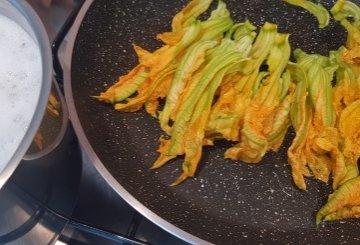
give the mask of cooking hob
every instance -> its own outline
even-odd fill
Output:
[[[137,212],[120,197],[115,192],[98,173],[80,146],[71,125],[68,120],[62,139],[56,147],[46,155],[35,159],[25,159],[21,162],[13,175],[0,191],[0,244],[24,244],[28,245],[57,244],[104,244],[186,244],[185,242],[160,228]],[[62,59],[67,41],[66,36],[84,0],[27,0],[41,18],[48,33],[52,45],[54,61],[54,81],[62,91],[62,65]]]

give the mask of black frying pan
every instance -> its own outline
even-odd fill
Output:
[[[202,243],[206,241],[219,244],[316,244],[339,244],[344,241],[350,244],[359,244],[359,230],[360,222],[356,220],[328,223],[316,227],[314,217],[316,212],[324,203],[331,189],[318,181],[308,180],[308,192],[300,191],[294,187],[287,162],[286,151],[294,135],[290,133],[280,152],[267,154],[261,164],[251,165],[224,159],[223,154],[228,143],[220,142],[214,147],[206,148],[196,177],[176,187],[168,186],[181,173],[181,158],[156,171],[148,169],[157,158],[158,137],[163,134],[156,120],[142,111],[134,113],[122,113],[114,111],[111,106],[92,99],[89,95],[97,95],[113,83],[119,75],[124,74],[137,64],[137,60],[131,45],[135,43],[149,50],[153,50],[161,44],[155,40],[155,33],[169,31],[171,19],[188,1],[183,0],[179,1],[159,0],[154,1],[136,0],[98,0],[86,2],[73,28],[67,53],[67,58],[72,67],[65,67],[66,95],[72,121],[83,147],[92,159],[95,166],[113,188],[138,211],[161,227],[191,243]],[[293,48],[299,47],[308,52],[327,54],[329,50],[336,49],[344,43],[346,34],[342,27],[332,21],[328,28],[320,30],[314,17],[301,9],[286,4],[279,0],[227,0],[227,4],[235,21],[242,21],[247,18],[259,27],[266,21],[277,23],[281,32],[290,32]],[[322,1],[329,9],[335,1]]]

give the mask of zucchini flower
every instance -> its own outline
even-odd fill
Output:
[[[220,42],[216,40],[225,32],[231,29],[233,22],[224,2],[219,1],[217,8],[213,11],[208,19],[201,23],[201,28],[199,38],[186,50],[185,54],[180,61],[170,86],[165,105],[162,112],[160,113],[159,118],[161,127],[167,134],[171,135],[171,128],[169,125],[170,120],[174,119],[172,114],[175,114],[181,102],[179,99],[185,88],[195,72],[205,61],[205,57],[209,50],[213,49]]]
[[[211,106],[217,89],[220,84],[229,68],[230,67],[226,67],[219,71],[211,82],[208,87],[203,93],[201,97],[197,103],[192,116],[189,122],[186,130],[184,130],[185,133],[183,137],[185,138],[184,142],[185,144],[184,151],[185,157],[182,166],[182,173],[172,185],[176,185],[179,184],[188,178],[194,176],[198,165],[201,159],[205,136],[205,130],[209,115],[211,110]]]
[[[227,71],[231,71],[231,68],[243,60],[241,53],[232,51],[222,52],[223,55],[212,59],[200,69],[196,73],[193,77],[192,80],[184,90],[180,99],[182,102],[177,110],[177,114],[174,117],[174,123],[172,127],[172,132],[170,140],[162,139],[159,149],[160,155],[157,161],[153,164],[153,168],[158,168],[174,157],[185,154],[185,159],[183,165],[183,173],[174,184],[179,184],[188,177],[193,176],[200,160],[206,123],[210,112],[211,106],[215,93],[223,78]],[[219,45],[216,49],[224,50],[228,49],[227,45]]]
[[[202,148],[206,141],[205,136],[205,131],[215,95],[218,88],[224,80],[224,77],[237,71],[241,65],[247,58],[249,51],[248,46],[252,44],[253,36],[252,30],[241,36],[235,27],[228,31],[235,34],[233,35],[227,34],[217,46],[217,42],[204,41],[200,41],[186,52],[180,66],[184,69],[178,69],[170,89],[164,109],[160,115],[160,123],[166,123],[162,125],[171,135],[170,139],[161,139],[161,143],[159,149],[160,155],[156,162],[153,164],[153,168],[158,168],[174,157],[185,154],[183,165],[183,174],[172,184],[179,184],[187,178],[194,176],[196,170],[202,154]],[[173,121],[173,125],[168,126],[169,118]],[[240,28],[245,28],[245,25],[236,25]],[[232,40],[236,33],[238,40]]]
[[[342,48],[338,51],[330,53],[334,63],[339,64],[339,69],[337,71],[337,75],[335,87],[333,88],[334,92],[334,97],[333,101],[338,118],[337,127],[339,129],[341,141],[340,142],[340,148],[345,158],[345,163],[347,171],[341,183],[345,182],[350,179],[358,176],[359,172],[357,162],[357,157],[353,157],[356,156],[358,151],[356,142],[351,142],[357,139],[356,132],[354,129],[357,120],[357,115],[353,114],[349,114],[354,103],[360,99],[360,70],[357,64],[346,64],[341,58],[341,54],[345,48]]]
[[[348,33],[347,38],[346,48],[341,54],[342,58],[345,63],[352,64],[360,64],[360,8],[355,4],[349,1],[343,0],[338,0],[331,10],[333,17],[346,29]]]
[[[332,62],[338,65],[336,84],[334,88],[334,104],[338,118],[337,127],[340,134],[340,148],[344,158],[345,166],[345,176],[341,179],[339,188],[329,196],[327,203],[319,210],[316,216],[316,221],[318,225],[322,220],[328,221],[351,218],[356,218],[360,217],[360,191],[359,193],[360,180],[358,166],[358,160],[360,156],[360,122],[359,118],[360,112],[360,88],[359,75],[360,69],[359,65],[360,61],[360,8],[355,4],[349,1],[339,0],[334,6],[331,11],[335,19],[339,21],[345,27],[348,32],[346,47],[342,47],[337,51],[332,52],[330,55]]]
[[[333,177],[333,188],[336,189],[346,173],[344,158],[339,148],[340,136],[335,124],[336,122],[336,115],[333,103],[332,87],[331,82],[337,66],[332,65],[327,57],[316,55],[309,55],[298,49],[294,52],[299,67],[306,73],[306,80],[298,81],[301,86],[298,85],[299,92],[297,92],[296,100],[294,106],[300,105],[299,108],[292,107],[292,122],[297,134],[297,136],[289,150],[289,162],[292,167],[293,175],[295,184],[301,189],[307,189],[302,175],[308,176],[309,172],[305,169],[304,162],[304,156],[302,156],[301,151],[304,153],[307,165],[314,177],[327,183],[331,173]],[[309,101],[304,98],[306,85],[302,84],[307,80],[308,84]],[[311,106],[311,111],[308,107]]]
[[[173,19],[173,32],[158,34],[157,38],[163,41],[166,44],[152,53],[147,51],[136,45],[133,45],[139,59],[139,65],[134,68],[128,75],[120,77],[118,81],[106,91],[95,97],[101,101],[114,104],[115,102],[115,109],[121,111],[134,111],[138,110],[144,105],[149,114],[156,116],[159,100],[166,97],[170,88],[173,94],[182,92],[174,87],[176,83],[184,83],[184,81],[179,81],[179,72],[185,70],[183,58],[184,53],[189,53],[189,49],[199,49],[198,53],[193,55],[192,60],[198,64],[187,64],[187,69],[192,68],[187,72],[189,77],[201,64],[204,52],[220,40],[225,32],[231,28],[233,24],[232,20],[224,2],[219,1],[217,8],[213,11],[208,19],[203,22],[195,19],[207,9],[211,1],[201,1],[193,0]],[[169,119],[168,113],[166,111],[163,116],[162,125],[163,129],[169,132],[169,127],[165,127]],[[204,41],[208,44],[201,48],[193,46],[204,45]],[[182,78],[186,81],[188,78]],[[135,94],[136,96],[129,98]],[[171,96],[173,100],[175,96]]]
[[[260,87],[254,97],[245,111],[243,128],[241,129],[240,143],[228,149],[225,153],[225,157],[243,161],[249,163],[259,163],[265,154],[273,145],[275,150],[279,144],[277,141],[283,139],[282,133],[285,132],[290,122],[287,118],[289,112],[291,98],[284,100],[289,90],[289,78],[282,76],[290,57],[291,50],[287,34],[277,34],[271,49],[267,62],[269,69],[269,75],[262,80]],[[285,130],[281,130],[283,126]],[[281,136],[276,135],[281,133]],[[269,140],[273,141],[270,144]],[[286,122],[283,124],[284,119]]]
[[[153,53],[148,52],[135,45],[135,50],[139,58],[139,64],[128,74],[119,78],[119,80],[106,91],[100,94],[96,99],[110,103],[114,103],[123,101],[135,93],[143,85],[148,88],[155,81],[165,73],[167,72],[167,68],[173,63],[177,55],[193,42],[199,33],[200,29],[200,23],[195,21],[188,27],[186,29],[185,33],[180,41],[177,45],[173,46],[166,45],[160,48]],[[129,104],[130,108],[135,105]],[[139,93],[138,96],[145,96]],[[142,90],[146,92],[146,89]]]
[[[339,21],[344,26],[348,33],[347,42],[346,47],[342,47],[337,51],[331,52],[330,57],[333,63],[338,65],[339,67],[337,71],[336,83],[334,89],[334,104],[338,119],[337,126],[339,130],[341,138],[340,146],[344,156],[347,172],[341,183],[343,183],[352,178],[358,176],[359,172],[357,162],[359,151],[357,148],[359,139],[355,130],[357,120],[357,115],[352,112],[360,98],[360,13],[360,8],[355,4],[349,1],[339,0],[334,6],[331,11],[335,19]]]
[[[345,52],[346,48],[342,47],[337,51],[330,52],[330,57],[333,63],[339,66],[338,70],[336,72],[336,83],[334,87],[334,104],[337,116],[339,117],[342,111],[353,102],[360,99],[360,66],[355,64],[349,64],[344,62],[342,58],[341,54]]]
[[[233,34],[236,36],[239,32],[248,34],[239,39],[238,44],[245,42],[245,45],[239,46],[248,50],[249,48],[248,58],[240,68],[240,71],[232,75],[227,82],[222,83],[220,89],[220,93],[217,100],[213,106],[207,127],[206,132],[208,138],[224,138],[233,141],[240,141],[239,134],[242,127],[245,111],[256,91],[254,88],[259,86],[259,81],[268,74],[265,72],[260,72],[260,67],[269,54],[271,48],[277,34],[277,26],[266,22],[257,36],[254,45],[250,42],[253,38],[253,34],[254,27],[249,23],[245,23],[245,25]]]
[[[355,4],[349,1],[342,0],[338,0],[331,10],[331,12],[336,20],[338,20],[343,27],[348,31],[346,47],[342,47],[337,51],[331,52],[330,56],[334,64],[338,64],[339,68],[337,74],[336,84],[334,90],[334,102],[338,117],[343,109],[356,100],[360,98],[360,8]]]
[[[359,174],[358,165],[357,163],[360,156],[360,99],[351,104],[342,111],[339,121],[338,126],[341,138],[341,149],[344,156],[347,172],[341,183],[343,183],[350,179],[357,177]]]
[[[316,223],[319,224],[322,220],[329,221],[351,218],[360,218],[360,176],[349,180],[340,186],[334,193],[330,195],[327,202],[318,212],[316,216]]]

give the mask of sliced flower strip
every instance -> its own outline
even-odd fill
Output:
[[[188,83],[191,79],[194,72],[204,63],[205,59],[206,51],[212,48],[214,48],[217,43],[216,41],[202,41],[193,45],[189,48],[184,56],[181,60],[179,64],[173,79],[171,85],[166,101],[164,108],[160,114],[159,118],[161,127],[164,131],[170,134],[171,130],[169,124],[171,110],[172,112],[179,102],[179,98]]]
[[[220,0],[218,2],[217,8],[213,11],[211,13],[210,17],[205,21],[201,22],[201,28],[202,32],[200,38],[199,37],[198,41],[210,40],[214,40],[212,39],[218,40],[222,38],[224,33],[228,31],[232,27],[234,23],[230,15],[230,13],[225,2],[224,2]]]
[[[126,99],[135,93],[140,86],[145,82],[148,77],[149,73],[145,67],[141,65],[138,65],[133,69],[126,75],[120,76],[117,82],[104,92],[103,92],[98,96],[94,96],[94,98],[107,103],[113,103],[122,101]]]
[[[146,53],[139,57],[139,63],[149,69],[149,77],[153,80],[170,64],[178,57],[178,55],[194,42],[200,33],[201,29],[199,21],[194,21],[189,26],[184,29],[184,34],[181,39],[177,44],[173,46],[167,45],[163,46],[152,53]]]
[[[212,0],[192,0],[179,12],[175,15],[172,21],[172,31],[175,32],[179,31],[185,28],[189,23],[189,22],[198,17],[207,10],[212,2]]]
[[[291,105],[294,99],[295,87],[297,86],[291,82],[290,72],[286,71],[283,75],[281,79],[281,88],[282,90],[279,96],[280,100],[282,101],[276,112],[274,113],[274,117],[272,121],[272,124],[268,124],[268,129],[264,130],[269,132],[267,138],[269,145],[269,149],[275,152],[277,152],[282,144],[288,129],[291,124],[289,115],[291,109]]]
[[[179,184],[188,178],[194,176],[198,165],[201,159],[203,144],[204,146],[205,130],[207,122],[210,112],[215,93],[218,87],[222,81],[224,76],[228,69],[227,66],[216,75],[202,95],[195,108],[187,129],[184,136],[185,138],[185,156],[184,161],[182,165],[182,170],[183,172],[178,178],[172,185],[176,185]]]
[[[105,92],[100,94],[96,99],[110,103],[120,102],[123,101],[135,93],[140,86],[147,80],[149,85],[161,75],[167,67],[175,59],[177,55],[193,41],[199,33],[200,27],[198,23],[194,22],[187,30],[180,42],[175,46],[164,46],[152,53],[143,50],[139,47],[135,45],[135,49],[139,57],[140,64],[137,66],[128,74],[119,78],[118,82],[113,85]],[[140,92],[137,96],[144,96]]]
[[[319,25],[320,28],[324,28],[328,26],[330,18],[330,15],[326,8],[324,7],[320,4],[315,4],[314,2],[307,0],[283,0],[286,2],[293,5],[301,7],[308,11],[316,17],[318,21]]]
[[[346,46],[347,50],[343,52],[342,57],[345,62],[349,64],[360,63],[360,8],[355,4],[349,1],[343,0],[338,0],[334,6],[332,7],[331,12],[334,18],[342,24],[348,33]]]
[[[139,110],[143,105],[145,103],[151,100],[151,97],[157,101],[157,99],[162,97],[167,94],[168,86],[165,85],[169,82],[165,82],[172,78],[174,74],[175,70],[175,66],[173,65],[166,69],[160,74],[159,74],[158,78],[153,81],[149,84],[146,84],[144,89],[138,89],[138,95],[133,98],[129,98],[126,103],[116,103],[114,107],[115,110],[122,111],[131,112]]]
[[[310,127],[312,119],[313,111],[311,107],[310,99],[308,97],[308,83],[306,74],[304,70],[297,64],[289,64],[288,68],[291,74],[292,80],[296,82],[296,86],[294,98],[290,110],[290,115],[291,123],[295,131],[296,135],[292,142],[292,143],[287,152],[288,156],[288,161],[291,167],[292,171],[292,177],[295,184],[299,189],[306,190],[306,185],[305,181],[304,176],[310,176],[310,172],[307,166],[307,160],[304,153],[306,145],[306,140],[308,135],[308,131]]]

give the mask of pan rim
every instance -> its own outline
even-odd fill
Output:
[[[79,12],[72,27],[68,34],[68,41],[66,47],[63,66],[64,74],[64,86],[65,98],[68,109],[69,117],[74,129],[76,135],[80,143],[81,147],[91,162],[99,173],[114,191],[119,195],[131,206],[137,211],[152,222],[171,234],[190,244],[212,244],[185,231],[172,224],[150,210],[133,196],[111,175],[93,149],[83,129],[75,107],[72,90],[71,71],[73,52],[74,47],[79,29],[84,18],[94,0],[89,0],[84,3]]]

